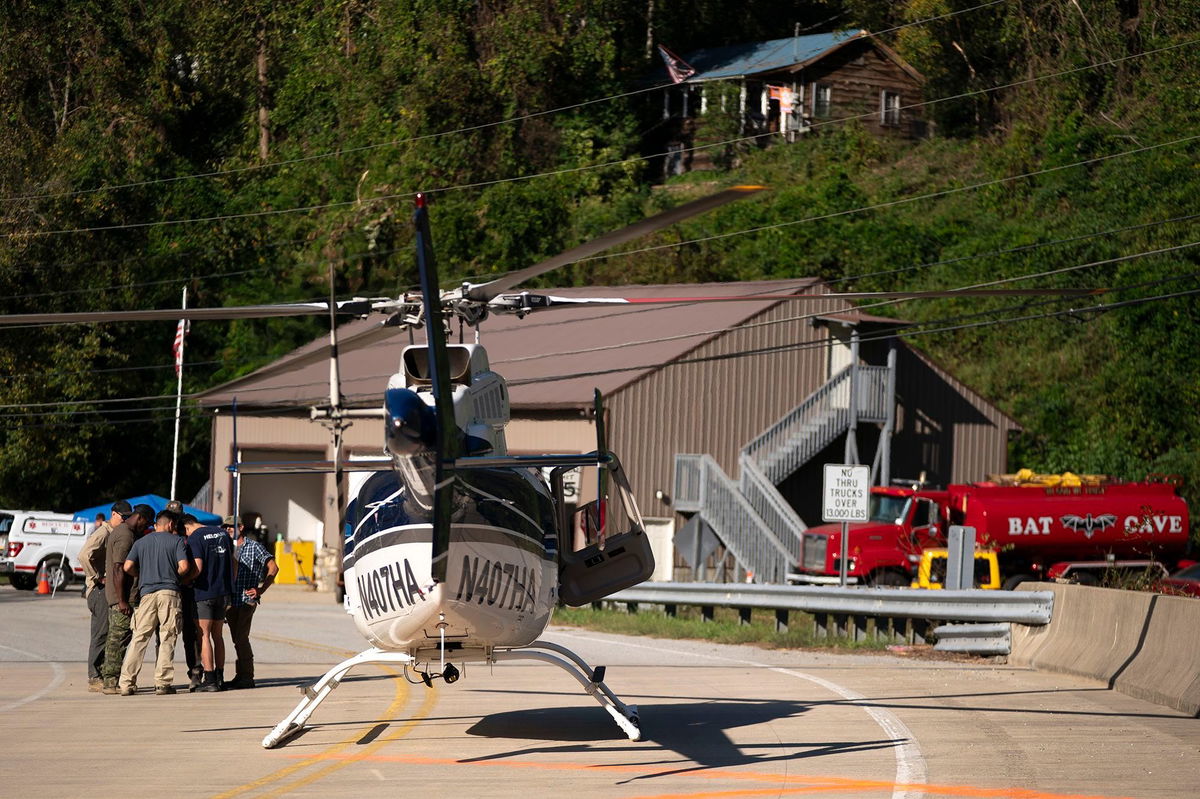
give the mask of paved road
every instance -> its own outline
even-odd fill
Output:
[[[258,742],[298,701],[297,686],[315,680],[332,664],[362,647],[348,620],[328,598],[281,587],[270,593],[255,622],[260,689],[217,694],[115,697],[87,693],[83,662],[87,610],[78,596],[39,597],[1,587],[0,603],[0,797],[132,796],[181,797],[320,796],[539,797],[551,795],[630,797],[850,796],[859,797],[1200,797],[1200,721],[1085,681],[986,663],[933,662],[890,656],[781,651],[624,637],[555,628],[546,636],[609,668],[607,682],[625,701],[639,704],[645,740],[632,744],[569,676],[551,666],[504,663],[491,670],[473,666],[457,684],[413,685],[376,666],[350,676],[313,717],[313,728],[279,750],[265,751]],[[153,664],[147,664],[142,683],[150,683]]]

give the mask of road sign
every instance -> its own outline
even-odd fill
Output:
[[[838,464],[825,464],[823,497],[822,520],[826,522],[869,522],[870,470],[867,466]]]

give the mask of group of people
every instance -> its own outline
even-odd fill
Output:
[[[157,514],[148,504],[132,506],[125,500],[114,503],[108,520],[98,519],[79,556],[85,573],[84,592],[92,618],[87,666],[89,691],[129,696],[136,694],[138,677],[151,636],[158,634],[154,694],[174,694],[174,656],[178,637],[182,636],[191,691],[208,692],[255,687],[253,653],[250,642],[251,621],[262,595],[272,584],[279,568],[269,551],[246,533],[233,517],[225,518],[221,527],[203,525],[175,499]],[[228,625],[236,654],[235,676],[226,683],[224,626]]]

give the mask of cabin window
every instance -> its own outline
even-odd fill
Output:
[[[899,126],[900,122],[900,108],[901,106],[899,93],[884,90],[881,92],[880,111],[880,123],[885,126]]]
[[[817,83],[812,84],[812,115],[816,118],[828,118],[831,114],[832,87],[829,84]]]

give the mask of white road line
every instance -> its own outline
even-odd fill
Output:
[[[927,779],[926,764],[915,737],[911,731],[897,716],[887,709],[865,705],[859,705],[895,744],[894,751],[896,762],[896,786],[893,790],[892,799],[915,799],[925,794],[923,790],[901,786],[925,783]],[[774,672],[809,681],[851,702],[862,702],[866,697],[852,690],[820,677],[793,670],[752,661],[688,651],[687,654],[705,658],[769,669]],[[682,651],[622,641],[617,645],[675,655],[679,655]],[[554,636],[594,642],[606,640],[589,636],[553,631]]]
[[[65,673],[61,665],[53,661],[45,662],[42,656],[34,653],[0,644],[0,648],[12,652],[31,658],[36,662],[40,661],[51,667],[53,675],[48,685],[36,692],[27,696],[4,705],[0,705],[0,712],[6,712],[37,700],[59,686],[65,678]]]

